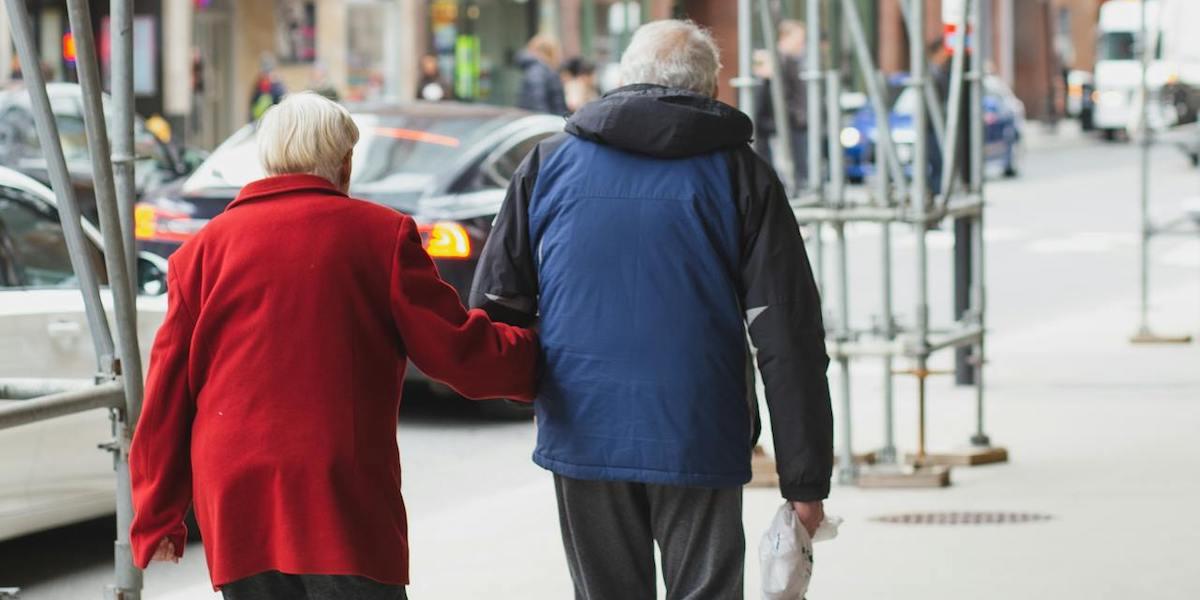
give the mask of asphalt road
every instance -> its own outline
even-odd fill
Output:
[[[1094,466],[1099,455],[1067,450],[1054,437],[1072,438],[1074,402],[1036,404],[1033,399],[1108,397],[1122,390],[1146,390],[1145,398],[1171,404],[1200,393],[1195,348],[1139,355],[1138,363],[1127,363],[1122,337],[1136,326],[1138,187],[1136,148],[1125,144],[1106,144],[1068,132],[1058,137],[1037,136],[1027,153],[1020,178],[991,183],[986,231],[990,328],[996,332],[996,416],[993,432],[1028,457],[1011,465],[956,475],[957,487],[941,492],[864,492],[839,487],[830,503],[834,512],[864,520],[884,507],[982,506],[1020,506],[1069,514],[1078,494],[1103,493],[1106,470],[1055,471],[1057,463]],[[424,402],[405,410],[398,432],[404,467],[404,491],[411,520],[413,598],[569,598],[570,585],[561,554],[550,477],[528,461],[534,434],[532,423],[488,420],[466,406]],[[1053,566],[1056,554],[1021,563],[1039,550],[1024,537],[1001,537],[986,542],[1006,551],[987,550],[959,534],[937,534],[922,546],[877,525],[860,525],[857,541],[852,531],[830,546],[830,562],[821,561],[813,597],[862,598],[976,598],[1049,597],[1138,597],[1116,583],[1142,575],[1167,579],[1151,546],[1141,562],[1123,557],[1108,569],[1102,559]],[[19,585],[30,599],[95,598],[111,578],[112,522],[98,521],[0,543],[0,585]],[[1157,241],[1152,259],[1155,319],[1169,327],[1200,331],[1200,239]],[[1119,447],[1132,465],[1151,463],[1171,448],[1170,436],[1198,422],[1191,408],[1178,421],[1139,424],[1141,433],[1122,434],[1120,412],[1095,414],[1090,430]],[[880,276],[877,225],[851,229],[851,301],[854,325],[866,326],[877,312]],[[1155,150],[1152,211],[1161,219],[1177,212],[1181,198],[1200,195],[1200,173],[1170,148]],[[200,544],[194,541],[180,565],[156,565],[146,575],[146,598],[211,598]],[[862,449],[879,444],[878,366],[868,364],[853,371],[855,444]],[[931,307],[934,325],[950,320],[950,236],[939,232],[931,235]],[[895,302],[901,323],[912,321],[913,236],[897,227]],[[755,545],[778,498],[767,490],[747,491],[748,591],[755,594]],[[935,401],[931,409],[952,425],[931,432],[931,445],[964,442],[971,419],[968,402]],[[1007,560],[1024,569],[1016,581],[1087,581],[1081,588],[1058,583],[1064,594],[1040,596],[1030,587],[1004,587]],[[1073,523],[1041,530],[1049,542],[1077,538],[1107,515],[1084,512]],[[1155,597],[1186,598],[1199,591],[1178,576]],[[1102,331],[1113,352],[1093,358],[1090,331]],[[1125,526],[1156,505],[1115,508]],[[965,399],[967,393],[937,382],[930,394]],[[1103,359],[1110,381],[1089,371]],[[1193,503],[1200,495],[1193,484],[1181,493]],[[906,415],[909,399],[901,391],[897,411]],[[910,440],[912,426],[901,424],[900,440]],[[874,575],[864,576],[855,565],[872,565]],[[825,300],[833,308],[837,295],[830,289]],[[1135,544],[1146,537],[1132,535],[1121,543]],[[1090,586],[1105,593],[1072,593]],[[1136,445],[1159,435],[1159,444]],[[914,565],[916,554],[932,558]],[[1123,364],[1142,366],[1120,373]]]

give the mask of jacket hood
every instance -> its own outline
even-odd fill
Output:
[[[649,84],[636,84],[619,88],[584,106],[567,121],[565,131],[575,136],[628,151],[660,158],[682,158],[743,145],[752,139],[752,122],[744,113],[715,99],[688,91]]]

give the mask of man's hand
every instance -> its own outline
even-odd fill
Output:
[[[174,544],[168,539],[164,538],[158,546],[151,560],[154,561],[179,563],[179,559]]]
[[[808,533],[810,537],[814,536],[816,531],[824,519],[823,501],[807,502],[792,501],[792,507],[797,517]]]

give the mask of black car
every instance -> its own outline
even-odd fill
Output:
[[[478,258],[504,197],[508,181],[526,155],[539,141],[562,130],[564,119],[510,108],[454,103],[413,103],[352,106],[350,111],[360,130],[360,139],[354,150],[350,195],[376,202],[411,215],[417,221],[425,246],[444,279],[455,287],[465,304]],[[136,233],[140,249],[164,256],[171,253],[227,207],[244,184],[264,176],[257,158],[256,126],[250,123],[232,135],[187,179],[149,194],[135,207]]]
[[[77,83],[49,83],[46,87],[71,181],[83,215],[91,222],[97,223],[92,170],[84,123],[82,90]],[[28,90],[21,85],[0,91],[0,164],[32,177],[45,185],[49,185],[48,169],[36,130]],[[162,142],[148,130],[143,119],[134,115],[135,188],[138,194],[181,178],[190,173],[207,154],[197,150],[177,148]],[[103,98],[103,108],[110,133],[112,126],[111,102],[106,94]]]
[[[457,288],[465,302],[479,253],[504,196],[510,175],[539,141],[562,130],[564,119],[507,108],[453,103],[372,104],[349,107],[360,132],[360,139],[354,150],[350,195],[391,207],[415,217],[428,250],[443,277]],[[248,124],[232,135],[188,178],[147,195],[136,207],[136,232],[140,248],[166,257],[225,209],[243,185],[264,176],[257,159],[256,124]]]

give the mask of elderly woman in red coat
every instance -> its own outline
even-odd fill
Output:
[[[258,133],[260,159],[269,176],[246,186],[227,210],[172,256],[168,273],[169,311],[153,345],[143,410],[130,455],[135,512],[132,533],[135,561],[144,569],[151,560],[179,560],[186,540],[185,514],[192,505],[201,530],[212,583],[228,598],[404,598],[409,577],[407,531],[395,426],[406,360],[467,396],[533,399],[538,348],[532,332],[489,321],[485,313],[465,310],[454,290],[440,279],[411,218],[390,209],[348,197],[352,150],[359,132],[345,109],[313,93],[291,95],[262,118]]]

